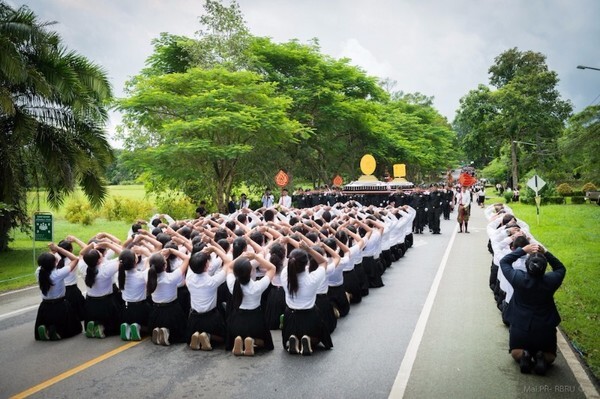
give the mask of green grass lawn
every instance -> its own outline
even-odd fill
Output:
[[[561,326],[576,349],[581,352],[595,375],[600,377],[600,243],[600,207],[594,204],[570,205],[547,205],[540,207],[540,216],[538,225],[535,206],[516,203],[509,203],[516,216],[529,224],[532,235],[564,264],[567,270],[566,278],[555,296],[557,306],[562,318]],[[491,201],[505,202],[493,197]]]

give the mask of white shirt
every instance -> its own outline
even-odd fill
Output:
[[[113,278],[118,270],[118,259],[112,259],[112,260],[104,262],[100,265],[97,268],[98,273],[96,274],[95,281],[92,287],[88,287],[87,291],[87,295],[91,297],[100,297],[108,295],[113,292]]]
[[[350,260],[350,256],[349,252],[344,254],[344,256],[340,258],[339,264],[333,269],[331,273],[329,273],[329,268],[327,274],[328,286],[336,287],[342,285],[344,280],[343,277],[343,272],[348,265],[351,264]]]
[[[288,277],[287,268],[282,271],[281,276],[282,283],[285,293],[286,303],[289,308],[298,310],[305,309],[312,309],[315,305],[317,291],[323,280],[326,280],[326,270],[322,267],[318,267],[316,271],[310,272],[306,271],[298,274],[298,291],[292,297],[288,289]]]
[[[222,269],[211,276],[206,272],[197,274],[190,270],[189,269],[186,279],[186,284],[190,293],[191,303],[191,308],[199,313],[205,313],[215,308],[217,303],[217,292],[218,288],[226,279],[226,271]]]
[[[292,198],[288,195],[283,195],[285,196],[281,196],[278,202],[279,205],[281,205],[286,208],[290,208],[292,204]]]
[[[457,194],[457,204],[461,204],[465,207],[469,206],[471,203],[471,195],[469,190],[464,191],[466,192],[462,192],[462,191]]]
[[[261,200],[262,202],[263,207],[268,208],[272,207],[274,203],[274,196],[271,194],[267,195],[263,195]]]
[[[42,299],[48,299],[48,300],[61,298],[65,296],[65,286],[64,279],[69,275],[70,271],[69,267],[66,266],[60,269],[53,269],[50,275],[50,280],[53,285],[51,285],[46,295],[41,294]],[[36,278],[39,284],[39,277],[40,267],[38,267],[35,272]]]
[[[270,283],[270,279],[266,277],[259,280],[251,280],[245,285],[241,285],[243,296],[242,302],[239,308],[246,310],[252,310],[259,307],[262,293],[267,289]],[[234,285],[236,280],[234,275],[231,273],[227,275],[227,284],[229,291],[233,294]]]
[[[156,303],[168,303],[172,302],[177,299],[177,287],[184,279],[181,269],[177,269],[170,273],[163,272],[158,275],[157,281],[157,285],[156,290],[152,294],[152,300]]]
[[[146,286],[148,273],[148,269],[141,271],[134,269],[125,271],[126,276],[125,280],[125,284],[121,291],[122,295],[122,299],[126,302],[140,302],[146,300]]]

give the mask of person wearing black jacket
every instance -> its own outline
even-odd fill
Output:
[[[416,187],[414,192],[412,193],[411,198],[412,207],[416,210],[416,216],[413,222],[413,232],[416,234],[422,234],[424,226],[427,222],[426,216],[427,218],[426,210],[428,202],[428,195],[424,193],[420,187]]]
[[[554,294],[561,285],[566,273],[564,265],[553,255],[540,245],[531,244],[522,248],[518,248],[501,259],[500,266],[505,277],[515,290],[507,309],[506,317],[510,324],[509,344],[512,357],[518,362],[522,373],[529,373],[533,367],[533,354],[535,354],[535,372],[539,374],[545,374],[547,367],[555,360],[557,347],[556,328],[561,320],[554,301]],[[525,263],[527,272],[513,269],[513,262],[529,253]],[[552,272],[545,273],[548,262],[552,268]]]
[[[438,190],[437,184],[433,184],[429,195],[428,208],[428,223],[429,227],[433,234],[441,234],[440,229],[440,218],[442,211],[442,207],[444,199],[444,195],[442,191]]]

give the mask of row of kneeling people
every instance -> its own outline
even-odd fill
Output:
[[[522,373],[534,372],[543,375],[556,358],[557,344],[556,328],[561,320],[554,301],[554,293],[561,285],[566,273],[564,265],[532,236],[527,223],[517,218],[509,207],[503,204],[493,204],[485,209],[485,215],[488,220],[487,231],[489,239],[487,248],[493,256],[490,272],[489,285],[505,325],[509,326],[509,351],[514,359],[518,362]],[[546,272],[548,263],[553,271]]]
[[[214,345],[222,344],[236,355],[252,355],[257,348],[274,349],[270,330],[281,329],[284,347],[291,353],[311,354],[317,343],[328,349],[332,347],[331,333],[335,330],[338,318],[348,315],[351,303],[359,303],[369,290],[384,286],[382,276],[391,263],[401,258],[412,243],[412,222],[416,212],[409,206],[380,208],[350,203],[304,209],[243,209],[232,215],[215,214],[193,220],[175,221],[166,215],[154,215],[149,222],[139,221],[134,224],[125,243],[108,233],[100,233],[86,243],[71,235],[39,256],[37,274],[42,297],[35,325],[35,339],[54,340],[74,336],[84,331],[88,338],[102,338],[108,335],[120,335],[123,340],[140,340],[148,334],[154,344],[188,343],[192,349],[211,350]],[[82,276],[86,286],[85,298],[77,286],[78,275]],[[81,247],[78,257],[73,252],[73,242]]]

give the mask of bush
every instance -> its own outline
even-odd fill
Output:
[[[584,197],[585,195],[586,194],[582,191],[578,190],[574,190],[571,195],[573,197]]]
[[[506,203],[508,203],[512,202],[513,198],[513,191],[508,189],[504,191],[503,196],[505,200]]]
[[[174,218],[175,220],[195,218],[195,207],[190,198],[182,194],[171,194],[163,197],[157,198],[156,203],[160,213],[167,214]]]
[[[591,182],[587,182],[582,188],[582,192],[597,191],[597,187]]]
[[[573,191],[572,187],[567,183],[563,183],[559,185],[556,190],[557,190],[558,194],[564,197],[564,196],[568,196],[572,195]]]
[[[565,197],[559,196],[555,196],[551,197],[542,197],[541,204],[543,205],[554,204],[561,205],[566,203],[566,201]]]
[[[125,198],[118,196],[113,196],[105,203],[102,210],[104,217],[109,220],[112,221],[118,220],[130,223],[137,219],[144,219],[150,216],[153,210],[153,206],[148,201]]]
[[[68,202],[65,208],[65,219],[69,222],[74,224],[91,225],[97,217],[97,212],[94,211],[91,206],[86,200],[79,198],[74,198]]]
[[[584,204],[585,202],[585,197],[581,196],[574,196],[572,197],[571,198],[571,204]]]

